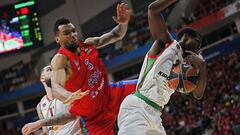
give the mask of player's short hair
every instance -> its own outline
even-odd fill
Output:
[[[69,19],[63,18],[59,18],[61,19],[56,20],[54,24],[54,31],[55,35],[57,35],[59,31],[58,27],[61,25],[63,25],[71,23]]]
[[[202,43],[202,36],[199,32],[194,29],[189,27],[184,27],[186,28],[182,28],[178,33],[177,36],[177,40],[180,40],[184,34],[187,34],[192,37],[196,37],[200,39],[200,43]]]

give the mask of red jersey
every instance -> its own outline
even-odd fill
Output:
[[[79,100],[74,101],[69,111],[71,113],[76,115],[85,117],[86,119],[90,119],[102,112],[107,106],[108,102],[110,98],[110,93],[109,88],[110,90],[109,82],[107,77],[107,73],[104,66],[102,61],[99,57],[98,51],[96,50],[95,46],[88,44],[87,44],[80,42],[79,46],[80,54],[81,55],[78,55],[62,47],[58,50],[58,53],[63,55],[66,56],[71,65],[72,73],[72,74],[69,79],[65,83],[65,84],[64,88],[69,91],[74,92],[80,89],[83,91],[90,90],[90,94],[86,96]]]

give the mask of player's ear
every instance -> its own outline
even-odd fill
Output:
[[[60,41],[59,37],[55,36],[55,39],[56,43],[59,43],[59,39]]]

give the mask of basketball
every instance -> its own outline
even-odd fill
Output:
[[[168,83],[170,88],[182,93],[189,93],[193,91],[196,88],[199,81],[199,78],[198,69],[188,64],[179,64],[175,66],[174,66],[170,73],[170,75],[168,79],[169,81]]]

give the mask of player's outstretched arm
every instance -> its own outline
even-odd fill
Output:
[[[97,48],[100,48],[105,46],[106,45],[113,43],[122,39],[125,35],[127,31],[128,25],[128,23],[130,19],[131,13],[129,9],[128,8],[127,4],[123,3],[117,5],[117,17],[113,16],[113,20],[117,23],[120,24],[115,27],[109,32],[99,37],[94,37],[88,38],[83,42],[96,45]]]
[[[64,125],[76,119],[77,117],[68,112],[64,112],[66,113],[61,113],[52,117],[48,118],[49,119],[45,119],[39,120],[39,122],[41,127],[44,126],[60,125]]]
[[[60,54],[56,54],[52,60],[51,62],[52,72],[51,82],[52,88],[52,93],[54,97],[58,99],[64,103],[70,103],[74,101],[75,100],[80,99],[84,96],[88,94],[89,92],[88,90],[83,92],[80,90],[77,91],[73,93],[67,91],[64,87],[66,80],[66,72],[68,62],[66,57],[65,56]]]
[[[158,54],[165,46],[164,45],[171,42],[171,38],[168,32],[165,20],[161,14],[161,12],[165,9],[170,5],[174,3],[177,0],[157,0],[153,2],[148,6],[148,20],[150,31],[152,36],[155,41],[152,46],[149,52],[150,54],[154,56]]]
[[[71,121],[75,120],[76,118],[77,117],[69,113],[61,113],[59,114],[54,116],[47,119],[41,119],[35,122],[32,122],[25,125],[22,129],[22,131],[23,135],[29,135],[29,134],[34,132],[40,129],[41,127],[46,126],[60,125],[64,125]]]
[[[190,55],[188,55],[185,59],[186,62],[190,64],[192,64],[198,67],[199,69],[200,78],[197,88],[192,92],[194,97],[197,99],[201,99],[204,93],[206,87],[207,81],[207,75],[206,64],[202,57],[198,55],[193,52],[189,51],[185,51],[188,53],[190,53]]]

